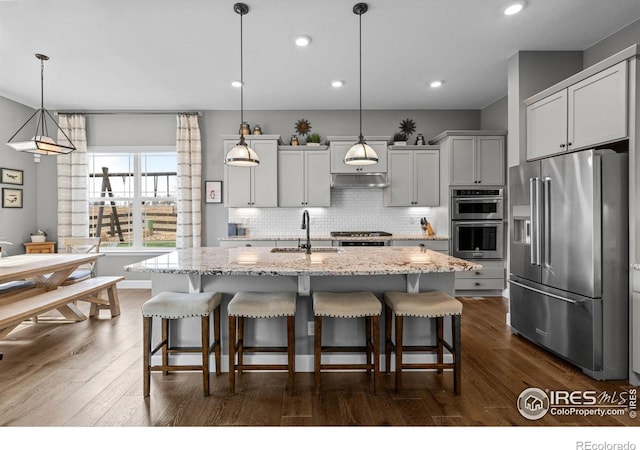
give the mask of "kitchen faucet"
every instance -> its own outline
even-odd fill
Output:
[[[302,224],[301,229],[306,229],[306,243],[299,246],[304,249],[306,254],[311,254],[310,230],[310,223],[309,212],[305,209],[303,212]]]

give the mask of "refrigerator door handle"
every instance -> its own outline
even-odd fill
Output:
[[[542,231],[543,249],[543,264],[545,268],[551,267],[551,216],[551,177],[546,177],[542,180],[543,186],[543,227]]]
[[[512,280],[508,280],[508,284],[512,284],[531,291],[550,297],[576,305],[580,305],[583,301],[571,299],[547,292],[520,283]]]
[[[530,261],[532,265],[540,265],[542,256],[541,253],[542,248],[541,245],[541,207],[540,209],[541,191],[540,178],[536,177],[530,179],[530,207],[532,232],[531,243],[531,259]]]

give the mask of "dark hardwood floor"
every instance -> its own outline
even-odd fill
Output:
[[[631,388],[625,381],[598,382],[582,374],[579,370],[511,333],[504,320],[508,301],[499,297],[477,300],[461,298],[464,304],[462,324],[463,348],[462,395],[453,395],[451,374],[439,375],[433,372],[405,372],[403,392],[394,394],[393,376],[382,376],[380,393],[374,396],[365,373],[324,373],[321,397],[314,397],[312,373],[296,374],[296,394],[292,397],[285,391],[286,373],[246,373],[237,378],[237,395],[228,395],[227,375],[211,376],[211,397],[202,397],[200,373],[152,374],[151,397],[146,399],[142,396],[141,304],[151,296],[147,290],[120,290],[122,316],[112,320],[107,311],[102,311],[99,318],[71,324],[45,323],[23,326],[0,342],[0,352],[5,353],[0,365],[0,426],[226,426],[230,425],[275,426],[369,425],[418,426],[443,425],[466,426],[511,426],[588,425],[613,426],[638,425],[638,420],[625,415],[616,417],[546,416],[534,422],[521,417],[516,408],[517,397],[527,387],[556,390],[622,391]]]

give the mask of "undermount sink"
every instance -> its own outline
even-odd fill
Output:
[[[271,249],[271,253],[304,253],[306,249],[298,247],[277,247]],[[336,247],[311,247],[311,253],[339,253],[343,252],[343,249]]]

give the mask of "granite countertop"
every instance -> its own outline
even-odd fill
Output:
[[[392,240],[448,240],[449,238],[445,236],[435,235],[429,236],[425,234],[394,234],[390,236],[356,237],[335,237],[328,235],[317,235],[311,236],[311,240],[338,241],[369,241]],[[224,237],[217,239],[220,241],[259,241],[263,240],[274,241],[292,241],[305,240],[306,236],[280,235],[248,235],[244,236],[236,236]]]
[[[388,247],[340,247],[338,252],[321,252],[322,247],[316,247],[316,252],[309,255],[302,253],[271,253],[269,248],[244,247],[234,248],[208,247],[180,250],[126,266],[125,271],[140,272],[204,275],[306,276],[389,275],[468,271],[482,269],[482,265],[418,247]]]

